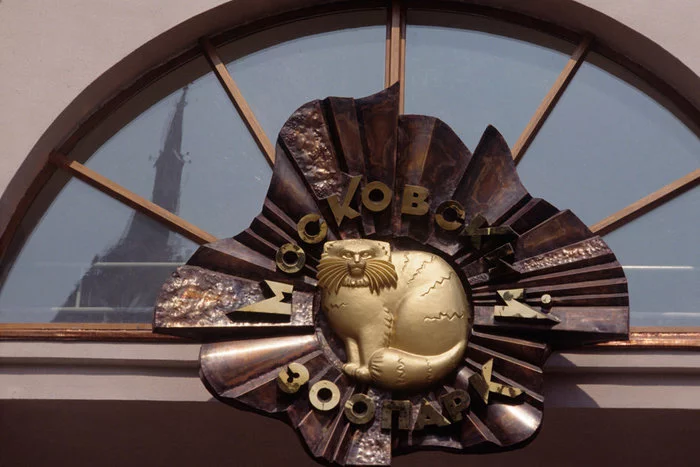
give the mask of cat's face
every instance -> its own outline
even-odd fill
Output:
[[[394,267],[391,261],[391,246],[385,242],[362,239],[353,239],[327,242],[324,246],[324,252],[320,261],[318,277],[320,286],[336,292],[341,286],[354,287],[369,287],[371,292],[378,291],[385,287],[392,287],[396,285],[397,277]]]
[[[366,240],[345,240],[328,242],[324,245],[324,258],[337,258],[345,260],[347,264],[349,273],[351,277],[358,278],[364,276],[366,267],[368,261],[377,259],[379,260],[390,261],[390,245],[385,242]]]

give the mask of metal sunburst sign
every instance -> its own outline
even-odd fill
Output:
[[[471,452],[511,448],[529,442],[540,426],[544,404],[542,367],[552,347],[624,338],[629,334],[627,282],[613,252],[570,211],[560,211],[542,199],[533,198],[521,183],[505,140],[492,126],[487,128],[473,155],[446,124],[433,117],[398,114],[398,86],[362,99],[331,97],[310,102],[293,113],[279,133],[273,176],[262,211],[247,230],[231,238],[204,245],[165,283],[155,308],[154,330],[217,342],[203,344],[200,359],[202,380],[215,397],[234,405],[242,404],[266,414],[285,414],[318,459],[345,465],[389,465],[393,454],[429,446]]]

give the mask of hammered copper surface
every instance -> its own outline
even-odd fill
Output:
[[[529,200],[530,196],[519,180],[510,151],[504,139],[494,127],[488,126],[475,150],[470,162],[469,166],[456,191],[453,198],[461,203],[465,208],[468,220],[479,214],[485,217],[490,226],[497,225],[500,220],[519,203],[524,199]]]

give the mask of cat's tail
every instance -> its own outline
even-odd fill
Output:
[[[449,374],[458,364],[462,358],[466,347],[466,341],[463,340],[444,353],[432,356],[424,356],[406,352],[392,348],[386,348],[378,350],[370,357],[369,368],[372,382],[378,386],[390,389],[404,389],[409,390],[428,386],[437,382]]]

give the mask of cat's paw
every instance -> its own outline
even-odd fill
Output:
[[[368,368],[365,366],[366,367],[361,367],[357,369],[355,373],[355,377],[358,381],[363,382],[370,382],[371,378],[370,372]]]
[[[355,375],[360,365],[356,363],[347,363],[342,366],[342,370],[347,374],[350,376],[355,377]]]

